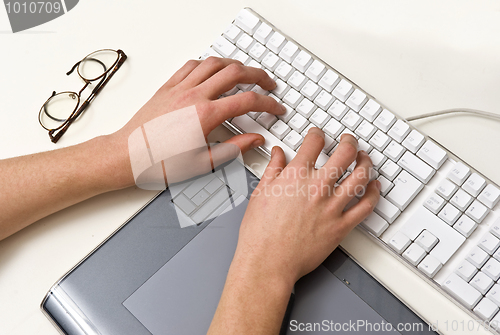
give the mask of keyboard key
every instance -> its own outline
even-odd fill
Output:
[[[389,227],[388,223],[378,215],[376,213],[372,213],[360,223],[364,227],[373,234],[378,237]]]
[[[276,69],[274,72],[278,77],[284,81],[287,81],[293,72],[293,67],[287,63],[283,61],[281,61],[276,68]]]
[[[342,119],[349,109],[348,107],[339,100],[335,100],[328,110],[328,113],[334,117],[336,119],[340,121]]]
[[[221,55],[217,52],[211,47],[210,47],[202,54],[200,58],[204,60],[212,56],[215,57],[222,57],[222,55]]]
[[[337,73],[329,69],[328,69],[324,75],[323,75],[318,84],[326,90],[326,91],[331,92],[340,80],[340,78]]]
[[[277,85],[275,89],[271,91],[274,95],[281,99],[282,98],[283,98],[290,88],[286,83],[279,79],[276,80],[276,85]]]
[[[206,200],[210,197],[210,192],[209,194],[206,190],[202,189],[191,199],[196,206],[199,206]]]
[[[324,137],[325,143],[323,150],[324,153],[329,153],[334,146],[338,144],[337,143],[333,138],[326,134],[325,135],[325,139]]]
[[[494,284],[494,285],[488,292],[486,296],[489,299],[493,302],[498,306],[500,306],[500,285],[498,284]]]
[[[472,195],[472,196],[477,197],[486,185],[486,180],[477,174],[476,173],[472,173],[462,186],[466,191]]]
[[[299,133],[308,125],[309,121],[301,115],[299,114],[295,114],[289,122],[288,125],[297,132]]]
[[[487,232],[479,241],[479,242],[478,246],[485,251],[490,255],[491,255],[497,250],[500,245],[500,240],[489,232]]]
[[[499,217],[490,227],[490,232],[497,237],[500,238],[500,219]]]
[[[414,243],[413,243],[403,252],[402,256],[415,266],[417,266],[420,262],[426,255],[426,253],[424,249],[423,249],[418,245]]]
[[[417,156],[423,159],[423,160],[437,170],[446,160],[447,156],[446,152],[434,143],[428,140],[420,149],[417,153]]]
[[[448,292],[459,301],[471,310],[481,299],[483,295],[476,289],[470,285],[457,275],[453,272],[445,281],[442,286],[444,290]]]
[[[421,234],[419,235],[415,241],[415,243],[422,247],[428,254],[434,246],[438,243],[438,239],[428,231],[427,230],[423,230]]]
[[[320,109],[317,109],[312,115],[309,119],[313,124],[320,128],[323,128],[329,120],[331,118],[327,113]]]
[[[380,105],[378,103],[371,99],[368,100],[368,101],[363,107],[360,112],[360,115],[367,119],[369,122],[373,122],[378,115],[382,109]]]
[[[417,131],[415,130],[411,130],[411,131],[402,144],[409,150],[413,153],[416,153],[418,149],[422,146],[425,141],[425,140],[424,136]]]
[[[494,283],[492,279],[482,272],[478,272],[473,278],[470,282],[471,286],[472,286],[477,289],[480,293],[484,295],[493,285]]]
[[[447,200],[451,199],[452,194],[454,194],[458,187],[447,179],[443,179],[439,185],[436,189],[436,193],[440,195]]]
[[[270,50],[276,54],[280,54],[279,53],[286,42],[285,37],[278,32],[274,32],[266,44],[266,47]]]
[[[331,94],[324,90],[322,90],[317,96],[314,100],[314,103],[320,107],[321,109],[326,110],[329,108],[334,101],[335,100]]]
[[[219,36],[213,44],[213,48],[224,57],[230,57],[235,53],[237,49],[235,45],[232,44],[232,43],[222,36]]]
[[[241,34],[242,33],[241,29],[236,26],[232,24],[230,24],[223,33],[226,38],[233,43],[237,43],[236,42]]]
[[[294,60],[296,55],[299,53],[299,49],[297,45],[290,41],[288,41],[284,46],[281,51],[280,50],[279,57],[280,57],[287,62],[290,63]]]
[[[409,133],[411,129],[409,127],[405,122],[401,120],[397,120],[391,128],[388,133],[389,137],[390,136],[398,142],[401,143],[403,140]]]
[[[478,198],[479,200],[491,209],[497,204],[500,199],[500,190],[492,184],[488,184],[485,188],[480,194]]]
[[[326,68],[324,64],[317,60],[314,60],[312,64],[310,65],[305,74],[308,77],[315,82],[318,82],[323,75],[326,71]]]
[[[258,27],[253,36],[260,43],[265,45],[271,36],[271,34],[273,31],[271,27],[263,21],[259,27]]]
[[[289,105],[294,108],[298,106],[299,102],[302,100],[302,96],[299,92],[292,88],[290,89],[289,89],[283,98],[283,101]]]
[[[272,52],[268,52],[264,57],[261,64],[265,66],[268,69],[272,71],[274,71],[278,65],[280,61],[280,59],[277,55]]]
[[[214,178],[212,181],[207,184],[204,188],[208,193],[212,194],[220,188],[223,184],[223,182],[218,178]]]
[[[341,123],[334,119],[330,119],[327,123],[323,128],[323,131],[330,136],[334,138],[337,138],[340,134],[344,128],[344,127]]]
[[[373,166],[373,168],[378,169],[382,166],[382,165],[387,159],[384,155],[377,150],[375,149],[374,149],[368,154],[372,162]]]
[[[296,150],[302,142],[303,141],[303,137],[294,130],[291,130],[285,137],[283,141],[284,143],[294,150]]]
[[[304,73],[312,62],[313,60],[311,56],[306,51],[302,50],[301,50],[297,56],[295,58],[292,64],[296,69],[303,73]]]
[[[400,232],[397,232],[389,241],[389,246],[395,250],[398,254],[401,254],[411,243],[411,241],[407,236]]]
[[[430,167],[419,158],[407,151],[406,151],[398,162],[398,164],[408,171],[416,177],[422,182],[427,183],[435,173],[435,170]]]
[[[490,258],[482,268],[481,271],[482,271],[495,281],[497,281],[500,277],[500,262],[493,258]]]
[[[474,200],[472,204],[467,208],[466,213],[471,218],[478,223],[481,223],[485,217],[486,217],[489,212],[489,209],[480,202],[476,200]]]
[[[480,269],[486,262],[489,258],[488,254],[477,246],[474,246],[471,251],[467,254],[466,259],[477,268]]]
[[[267,49],[261,44],[257,42],[255,42],[251,47],[249,51],[249,55],[259,62],[261,62],[265,55],[266,55]]]
[[[287,83],[295,89],[300,91],[303,86],[306,82],[307,78],[303,74],[298,71],[294,71],[293,73],[288,80]]]
[[[467,216],[466,215],[462,215],[455,225],[452,227],[455,229],[459,232],[466,237],[469,237],[476,228],[477,227],[477,223],[475,222]]]
[[[233,124],[237,127],[241,129],[245,133],[257,133],[261,135],[265,138],[265,142],[263,146],[270,154],[273,146],[279,146],[283,149],[288,163],[297,154],[293,150],[282,142],[276,137],[254,120],[247,115],[243,115],[234,118],[231,122]],[[291,131],[285,138],[285,141],[290,135]],[[298,133],[297,135],[302,139],[302,138]]]
[[[346,105],[350,107],[354,110],[358,112],[359,112],[364,105],[368,99],[365,93],[364,93],[358,89],[355,89],[349,97],[346,102]]]
[[[392,223],[401,213],[401,211],[394,205],[383,197],[380,197],[379,201],[376,206],[375,205],[374,211],[383,218],[389,223]]]
[[[377,131],[369,141],[369,143],[379,151],[383,151],[386,147],[391,141],[391,138],[381,131],[377,129]],[[394,160],[393,157],[392,157],[388,155],[390,158]]]
[[[326,153],[320,152],[316,161],[315,166],[316,169],[320,169],[328,160],[329,158],[330,157],[325,154]]]
[[[342,118],[341,122],[352,131],[354,131],[359,124],[361,123],[362,119],[358,114],[351,110],[349,110],[349,112]]]
[[[337,85],[333,91],[332,94],[338,99],[343,102],[345,102],[350,94],[354,91],[354,89],[351,83],[350,83],[344,79],[342,79]]]
[[[420,191],[423,187],[423,184],[414,177],[409,174],[408,172],[403,170],[394,181],[394,188],[390,191],[386,197],[387,199],[397,206],[400,210],[404,210],[408,205]]]
[[[427,255],[420,263],[418,266],[418,270],[419,269],[425,273],[429,278],[433,278],[442,267],[442,265],[436,258],[431,255]]]
[[[401,171],[401,167],[397,165],[397,164],[390,160],[387,160],[379,170],[380,174],[381,174],[389,180],[392,181],[400,172]]]
[[[383,153],[389,158],[395,162],[399,160],[404,153],[406,151],[404,147],[395,141],[393,139],[386,148]]]
[[[498,312],[499,308],[498,306],[489,299],[487,298],[483,298],[477,305],[474,309],[473,311],[481,317],[482,319],[487,321],[491,319]]]
[[[285,114],[278,115],[278,118],[283,121],[283,122],[288,123],[291,118],[295,115],[295,110],[291,107],[286,104],[283,104],[284,107],[285,105],[286,110]]]
[[[394,187],[394,184],[386,178],[384,176],[380,176],[377,178],[381,184],[381,189],[380,193],[382,197],[385,197],[390,190]]]
[[[468,261],[464,260],[458,268],[457,267],[456,273],[462,278],[466,281],[469,282],[478,271],[478,269]]]
[[[358,150],[363,150],[368,153],[371,151],[372,147],[372,146],[362,139],[358,139]]]
[[[447,177],[452,181],[459,186],[463,184],[463,183],[470,174],[470,169],[462,163],[461,162],[457,162],[450,172],[448,173]]]
[[[304,96],[311,100],[314,100],[315,98],[319,93],[321,89],[317,84],[310,80],[308,80],[305,84],[300,91]]]
[[[284,138],[287,133],[291,130],[289,126],[281,120],[279,120],[270,128],[270,132],[274,135],[281,140],[282,139]]]
[[[457,208],[450,204],[448,202],[440,212],[439,212],[438,216],[444,221],[450,225],[450,226],[454,224],[459,217],[460,217],[461,213]]]
[[[364,140],[368,141],[377,130],[377,128],[372,125],[372,124],[365,120],[362,120],[362,121],[358,127],[356,128],[355,133],[360,136],[360,138],[364,139]]]
[[[465,210],[473,200],[473,198],[467,193],[463,190],[459,189],[452,197],[450,201],[453,204],[459,209],[462,211],[466,211]]]
[[[445,204],[445,200],[438,195],[434,193],[428,197],[424,203],[424,206],[428,209],[435,214],[436,214],[442,209]]]
[[[265,128],[268,129],[277,121],[278,121],[277,117],[275,115],[267,113],[262,113],[257,117],[256,121]]]
[[[380,129],[385,132],[387,132],[396,121],[396,119],[395,115],[390,112],[386,109],[385,108],[375,120],[374,124]]]
[[[305,117],[308,118],[311,116],[316,109],[316,108],[315,104],[308,99],[307,98],[303,98],[297,107],[297,112],[298,112]]]
[[[243,8],[238,14],[235,20],[235,24],[246,32],[251,35],[255,32],[260,21],[257,17],[247,10]]]

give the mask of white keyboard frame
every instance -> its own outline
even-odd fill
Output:
[[[382,237],[387,239],[400,229],[393,227],[397,226],[401,227],[406,222],[406,218],[412,215],[416,210],[435,189],[438,183],[444,178],[455,162],[460,161],[466,165],[471,169],[471,173],[475,172],[482,176],[486,181],[500,188],[497,184],[474,168],[431,137],[412,125],[402,117],[392,111],[350,79],[311,52],[306,48],[253,10],[247,7],[246,9],[256,16],[263,22],[267,23],[273,30],[279,32],[288,40],[294,42],[300,49],[309,53],[313,59],[321,62],[328,68],[339,74],[341,79],[345,79],[353,84],[354,89],[359,89],[367,95],[367,98],[372,99],[379,103],[382,108],[386,108],[392,112],[397,118],[402,120],[409,125],[411,130],[415,129],[423,135],[426,140],[431,140],[446,152],[448,156],[445,163],[439,168],[431,179],[417,195],[410,204],[382,235]],[[483,221],[452,257],[443,267],[434,278],[442,281],[452,273],[459,263],[465,259],[465,255],[489,229],[489,227],[496,219],[500,217],[500,201],[491,211]],[[356,227],[386,251],[398,260],[422,279],[464,311],[475,320],[481,320],[479,316],[474,313],[444,290],[438,282],[428,277],[401,255],[397,254],[382,238],[377,237],[361,226]],[[396,293],[374,274],[361,264],[346,250],[342,248],[349,256],[382,285],[404,303],[404,300],[399,297]],[[234,134],[242,134],[242,131],[228,121],[222,124]],[[261,147],[256,149],[260,154],[269,159],[271,153]],[[427,322],[431,322],[424,317],[410,306],[406,306]],[[490,327],[491,333],[500,334],[500,330],[496,331]],[[247,167],[257,176],[257,175],[248,165]],[[394,231],[392,234],[386,234],[391,231]]]

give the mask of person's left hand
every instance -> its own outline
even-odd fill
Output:
[[[111,135],[114,142],[119,144],[118,151],[124,170],[120,172],[119,181],[121,187],[132,186],[134,182],[128,157],[127,143],[129,135],[136,129],[149,121],[167,113],[186,107],[195,105],[205,138],[216,127],[229,118],[244,114],[250,111],[267,112],[274,114],[282,114],[286,111],[283,106],[270,97],[250,91],[235,95],[218,99],[221,94],[228,91],[240,83],[251,84],[256,84],[266,90],[273,90],[277,85],[264,70],[245,66],[240,61],[211,57],[205,60],[190,60],[168,80],[122,129]],[[263,145],[264,139],[260,134],[248,134],[236,135],[224,143],[236,144],[243,153],[253,148]]]

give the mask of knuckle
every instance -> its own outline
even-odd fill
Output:
[[[217,66],[222,63],[222,59],[217,57],[211,56],[204,60],[205,64],[206,63],[210,66]]]
[[[206,102],[201,102],[196,104],[196,108],[198,112],[199,113],[203,115],[206,114],[212,114],[214,111],[213,105],[211,101],[204,101]]]
[[[199,61],[198,60],[190,59],[192,60],[188,60],[185,64],[184,67],[192,68],[197,66],[199,63]]]
[[[226,68],[226,70],[230,76],[236,79],[240,79],[243,75],[244,73],[244,69],[242,65],[238,63],[230,63]]]
[[[259,95],[256,92],[250,91],[246,92],[245,93],[245,97],[244,97],[246,102],[250,105],[251,105],[255,104],[258,100],[259,99]]]

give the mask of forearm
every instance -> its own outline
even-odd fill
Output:
[[[0,240],[20,230],[34,222],[48,215],[96,195],[123,187],[131,184],[131,172],[126,170],[127,164],[122,163],[124,149],[119,142],[111,140],[111,136],[102,136],[81,144],[48,152],[13,158],[0,161],[0,216]]]
[[[280,329],[293,286],[293,282],[278,274],[274,275],[255,264],[235,258],[232,263],[219,304],[208,333],[212,335],[231,334],[273,334],[277,335]]]

